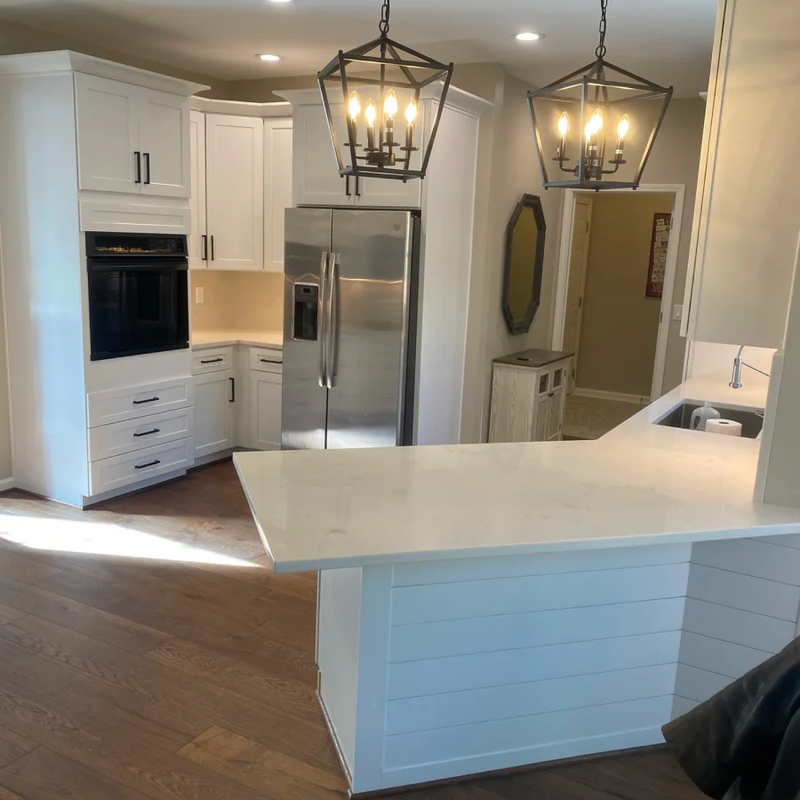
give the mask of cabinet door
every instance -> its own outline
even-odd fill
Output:
[[[251,371],[250,380],[251,447],[258,450],[281,450],[282,378],[280,374]]]
[[[549,398],[547,433],[546,441],[557,441],[561,439],[563,416],[565,396],[564,386],[562,384],[561,388],[555,389],[551,394]]]
[[[232,384],[233,370],[199,375],[194,378],[195,457],[198,458],[233,448],[233,394],[234,388]]]
[[[206,167],[205,116],[202,112],[191,110],[189,128],[190,136],[190,184],[191,188],[190,207],[191,231],[188,242],[190,268],[204,268],[208,266],[203,238],[206,234]]]
[[[345,206],[356,204],[354,179],[349,181],[339,176],[338,167],[322,105],[295,107],[293,119],[293,154],[294,170],[293,200],[296,205]],[[332,113],[338,140],[343,143],[347,141],[347,126],[344,108],[340,106],[333,106]]]
[[[291,119],[266,119],[264,123],[264,144],[265,148],[264,181],[265,194],[264,207],[264,270],[272,272],[283,273],[285,231],[284,230],[285,210],[292,207],[292,172],[293,126]]]
[[[188,198],[191,192],[189,124],[189,102],[187,98],[167,93],[141,88],[138,107],[139,123],[139,139],[143,162],[142,193],[157,196]]]
[[[141,157],[137,160],[135,153],[142,150],[139,143],[138,110],[139,88],[129,84],[76,72],[75,79],[79,189],[84,190],[139,194],[141,186]]]
[[[209,268],[236,270],[263,270],[264,224],[264,124],[262,118],[256,118],[209,114],[206,118],[206,175],[207,197],[207,229],[209,237]]]
[[[544,394],[537,397],[535,404],[535,414],[532,428],[533,434],[531,441],[540,442],[547,441],[549,430],[550,404],[550,398],[548,394]]]

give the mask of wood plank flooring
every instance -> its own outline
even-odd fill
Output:
[[[230,461],[195,470],[186,478],[82,512],[15,491],[0,494],[0,800],[342,800],[347,788],[315,698],[316,667],[313,661],[316,579],[313,574],[276,576],[271,571]],[[542,768],[525,773],[417,790],[403,795],[412,800],[696,800],[701,797],[665,751],[650,752]]]

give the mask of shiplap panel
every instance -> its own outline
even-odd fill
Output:
[[[800,535],[796,534],[791,534],[787,535],[784,535],[759,538],[759,541],[772,544],[791,548],[800,549]]]
[[[389,668],[387,699],[396,699],[510,684],[527,683],[547,679],[674,663],[678,661],[681,631],[669,632],[569,644],[521,649],[393,664]]]
[[[501,720],[387,737],[385,744],[385,768],[389,770],[417,764],[429,763],[434,753],[437,761],[446,761],[500,751],[511,751],[564,741],[574,741],[607,735],[618,732],[652,728],[668,721],[672,713],[673,695],[552,713]]]
[[[389,658],[391,663],[495,651],[511,647],[520,648],[594,640],[649,633],[680,630],[682,626],[685,602],[683,598],[670,599],[611,605],[445,621],[400,626],[392,629]]]
[[[696,701],[676,695],[673,702],[672,719],[676,719],[692,710],[700,704]]]
[[[687,632],[683,632],[679,661],[682,664],[708,670],[732,678],[739,678],[771,657],[772,653]]]
[[[732,682],[732,678],[684,664],[678,664],[675,688],[676,695],[692,701],[703,702],[719,692]]]
[[[800,589],[793,586],[692,563],[688,585],[688,597],[703,600],[789,621],[796,621],[798,609],[800,605]]]
[[[686,600],[684,629],[692,633],[699,634],[769,652],[776,653],[795,637],[795,626],[792,622],[749,612],[714,603],[690,598]]]
[[[800,550],[791,548],[780,547],[753,539],[741,539],[722,542],[698,542],[693,546],[692,563],[796,586],[800,586]]]
[[[480,559],[469,559],[396,565],[393,571],[393,585],[398,587],[502,578],[605,570],[690,562],[692,550],[691,544],[659,546],[623,548],[547,553],[529,556],[508,556]]]
[[[390,701],[387,705],[387,735],[393,735],[503,719],[662,696],[672,694],[675,687],[677,664],[667,664],[658,666],[519,684]]]
[[[689,564],[671,564],[629,569],[509,578],[433,585],[393,588],[393,625],[398,625],[445,620],[631,602],[685,596]]]

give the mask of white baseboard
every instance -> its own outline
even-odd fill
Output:
[[[621,402],[634,403],[638,405],[648,405],[652,399],[648,396],[642,396],[636,395],[575,387],[572,393],[577,396],[618,401]]]
[[[0,492],[2,492],[15,488],[16,485],[13,477],[0,480]]]

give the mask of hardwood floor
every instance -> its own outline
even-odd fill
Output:
[[[313,574],[277,576],[267,570],[264,552],[230,461],[191,472],[187,478],[83,512],[14,491],[0,495],[0,800],[333,800],[346,797],[345,782],[315,698],[316,668],[313,662],[316,578]],[[526,773],[419,790],[403,795],[411,800],[689,800],[699,797],[667,752],[658,751],[539,769]]]

